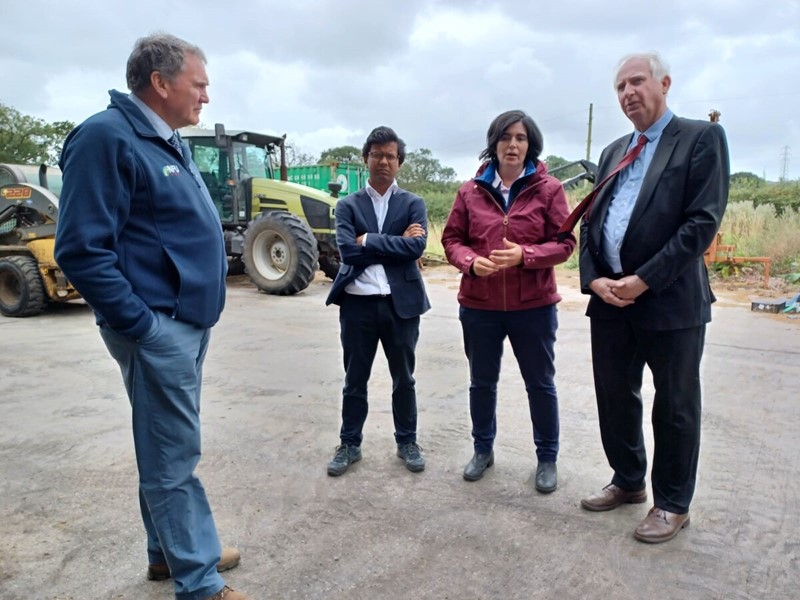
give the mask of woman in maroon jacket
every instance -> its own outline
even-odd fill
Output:
[[[475,454],[464,470],[464,479],[477,481],[494,462],[493,445],[496,434],[496,398],[504,340],[509,339],[526,386],[538,461],[535,480],[536,488],[541,493],[553,492],[557,486],[556,463],[559,445],[558,401],[554,381],[554,348],[557,326],[556,303],[562,300],[557,291],[553,266],[567,260],[577,244],[574,235],[558,242],[555,234],[568,215],[569,209],[561,183],[547,173],[545,165],[538,160],[543,144],[541,132],[531,118],[521,110],[502,113],[491,123],[487,135],[487,145],[479,157],[484,161],[475,178],[463,184],[457,194],[443,233],[443,244],[449,262],[463,272],[458,297],[465,349],[470,369],[470,409]]]

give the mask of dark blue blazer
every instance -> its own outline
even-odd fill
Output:
[[[699,326],[711,320],[711,304],[715,299],[710,287],[703,256],[719,228],[728,200],[729,160],[725,134],[721,126],[710,122],[673,117],[665,129],[644,179],[621,246],[620,255],[624,275],[637,274],[650,288],[631,305],[620,308],[605,303],[590,291],[589,283],[599,277],[613,275],[602,254],[603,224],[613,197],[611,181],[598,195],[587,219],[581,224],[580,269],[582,292],[592,295],[587,310],[588,317],[606,319],[628,319],[642,327],[655,330],[672,330]],[[597,180],[602,180],[623,157],[631,138],[630,133],[608,146],[601,155]]]
[[[403,237],[404,232],[411,223],[420,223],[427,233],[427,219],[424,201],[418,196],[399,188],[390,199],[383,227],[379,230],[372,199],[363,189],[340,200],[335,208],[337,242],[341,260],[340,268],[325,304],[339,303],[346,286],[353,281],[370,265],[380,264],[384,267],[391,290],[391,299],[396,312],[402,318],[418,317],[431,307],[417,263],[426,246],[427,237]],[[365,245],[357,244],[356,237],[369,233]]]

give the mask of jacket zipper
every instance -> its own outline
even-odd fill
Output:
[[[502,269],[503,283],[503,303],[504,311],[508,311],[507,304],[507,290],[506,273],[507,269]],[[503,237],[506,238],[508,237],[508,224],[509,222],[507,213],[504,213],[503,224]]]
[[[499,204],[491,192],[481,186],[477,185],[475,186],[482,191],[489,199],[491,204],[495,206],[499,210],[500,210],[503,217],[503,233],[506,238],[508,234],[508,215]],[[502,270],[503,286],[503,312],[508,310],[506,287],[506,275],[505,270]]]

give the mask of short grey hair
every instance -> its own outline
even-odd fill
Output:
[[[150,85],[150,79],[152,72],[157,71],[168,81],[174,80],[183,69],[186,54],[195,55],[205,63],[206,59],[204,54],[200,48],[170,34],[162,33],[156,33],[138,39],[131,54],[128,59],[126,73],[127,84],[130,91],[137,92],[144,90]]]
[[[626,55],[620,59],[614,72],[614,79],[613,84],[616,88],[616,80],[622,67],[631,60],[636,59],[642,59],[648,62],[651,75],[655,80],[660,81],[666,76],[670,75],[670,70],[669,66],[661,57],[657,52],[640,52]]]

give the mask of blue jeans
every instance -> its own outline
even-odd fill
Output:
[[[554,348],[557,326],[557,313],[555,304],[539,308],[515,311],[494,311],[460,307],[460,314],[465,348],[470,370],[470,410],[473,427],[472,432],[475,452],[487,453],[492,450],[496,432],[497,384],[499,380],[504,340],[508,337],[517,360],[526,389],[533,428],[533,436],[538,460],[544,462],[556,462],[559,446],[559,423],[558,404],[555,383]]]
[[[221,549],[211,511],[203,486],[194,473],[201,455],[201,441],[199,413],[202,369],[210,334],[209,330],[176,321],[156,311],[154,326],[137,343],[105,327],[99,329],[109,351],[119,364],[132,409],[133,433],[139,479],[139,496],[141,512],[147,534],[148,559],[150,564],[168,564],[174,582],[176,597],[185,600],[203,599],[213,595],[225,585],[217,570]]]

